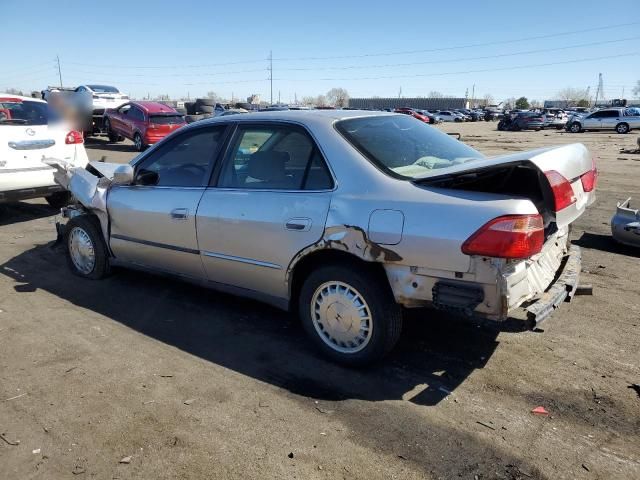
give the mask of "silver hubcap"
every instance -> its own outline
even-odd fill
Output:
[[[91,240],[88,234],[82,229],[78,227],[74,227],[69,234],[68,246],[70,257],[75,267],[83,274],[88,274],[93,271],[95,264],[95,251]]]
[[[141,149],[142,145],[142,141],[140,136],[138,135],[136,135],[135,140],[135,144],[137,149]]]
[[[620,125],[619,127],[618,125],[618,132],[623,133],[626,131],[626,127],[624,125]]]
[[[373,331],[373,325],[371,311],[367,303],[358,291],[346,283],[334,281],[324,283],[318,287],[312,297],[311,306],[311,317],[315,328],[319,336],[330,348],[341,353],[355,353],[365,348],[370,341]]]

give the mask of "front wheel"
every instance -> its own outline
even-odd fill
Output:
[[[300,293],[299,302],[299,313],[307,334],[324,355],[337,362],[349,366],[364,366],[380,359],[391,350],[399,338],[402,327],[402,314],[400,306],[396,303],[385,279],[376,277],[375,273],[364,269],[335,265],[327,265],[311,273],[305,281]]]
[[[582,131],[582,127],[581,126],[578,122],[575,122],[571,124],[569,129],[571,133],[579,133]]]
[[[67,258],[69,266],[72,272],[77,275],[84,278],[97,280],[103,278],[108,275],[110,269],[107,249],[102,234],[100,225],[97,217],[89,215],[79,215],[70,220],[66,226],[65,235],[65,243],[67,250]]]
[[[114,143],[118,142],[122,140],[122,137],[113,131],[111,127],[110,121],[107,119],[105,119],[104,124],[105,131],[107,132],[108,138],[110,142]]]
[[[615,128],[616,132],[620,134],[625,134],[629,132],[629,125],[626,123],[619,123]]]

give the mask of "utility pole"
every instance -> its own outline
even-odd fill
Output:
[[[270,51],[269,58],[269,68],[270,92],[270,104],[273,105],[273,58],[272,51]]]
[[[279,89],[278,91],[278,103],[280,106],[281,102],[281,97],[280,93],[281,93]]]
[[[474,103],[475,95],[475,84],[473,84],[472,89],[471,103],[473,104]]]
[[[59,76],[60,87],[62,87],[63,86],[62,82],[61,69],[59,56],[57,55],[56,57],[57,65]]]

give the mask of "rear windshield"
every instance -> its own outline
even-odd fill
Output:
[[[111,86],[99,85],[87,85],[93,92],[98,93],[119,93],[119,90],[116,88]]]
[[[50,108],[48,104],[43,102],[27,101],[0,101],[0,125],[33,125],[31,126],[46,125],[58,121],[59,117],[54,110]]]
[[[459,141],[420,121],[406,115],[394,115],[392,116],[377,116],[348,119],[337,122],[335,127],[349,142],[372,162],[390,175],[409,179],[423,177],[438,169],[446,168],[484,158],[482,154]]]
[[[184,116],[176,114],[177,115],[150,115],[150,122],[154,124],[164,125],[171,124],[176,124],[185,123]]]

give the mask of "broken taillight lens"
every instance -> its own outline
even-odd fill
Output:
[[[82,144],[83,142],[83,136],[81,132],[75,130],[72,130],[66,135],[65,140],[65,144]]]
[[[594,190],[596,186],[598,173],[594,158],[592,161],[592,169],[588,172],[584,174],[580,177],[584,192],[590,192]]]
[[[484,225],[466,240],[462,246],[462,253],[469,255],[476,255],[501,258],[520,259],[528,258],[540,252],[544,243],[544,226],[542,217],[539,213],[530,215],[508,215],[495,218]]]
[[[555,210],[556,212],[560,211],[576,202],[576,198],[570,183],[565,177],[555,170],[551,170],[544,173],[551,187],[554,196],[555,206]]]

